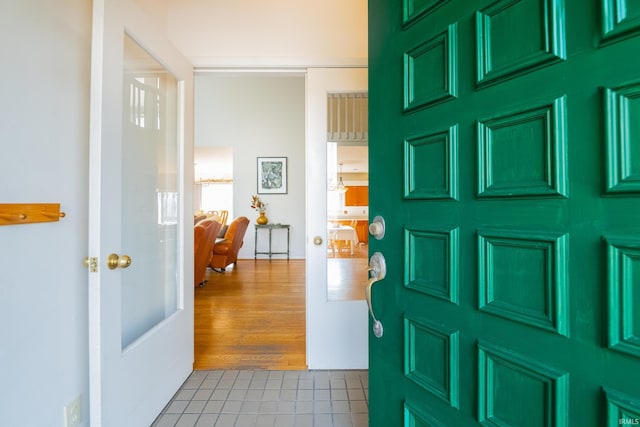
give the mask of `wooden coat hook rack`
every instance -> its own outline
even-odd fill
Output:
[[[45,222],[55,222],[67,215],[60,211],[60,204],[34,203],[36,204],[0,204],[0,225],[10,225],[34,223]]]

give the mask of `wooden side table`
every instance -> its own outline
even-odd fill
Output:
[[[257,254],[262,254],[269,255],[269,260],[274,255],[287,255],[287,260],[289,259],[290,251],[289,247],[290,243],[290,224],[269,224],[263,225],[255,224],[255,238],[254,255],[254,259],[257,259]],[[272,229],[286,229],[287,233],[287,245],[286,252],[277,252],[273,251],[272,246]],[[258,230],[268,230],[268,234],[269,244],[267,252],[262,251],[258,251]]]

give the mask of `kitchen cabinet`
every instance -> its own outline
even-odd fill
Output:
[[[345,194],[345,206],[368,206],[368,186],[347,186],[347,190]]]

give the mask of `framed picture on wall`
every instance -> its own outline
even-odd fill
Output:
[[[287,157],[257,157],[257,194],[287,194]]]

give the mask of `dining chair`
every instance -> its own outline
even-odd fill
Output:
[[[215,210],[211,211],[207,211],[207,217],[213,219],[219,223],[223,226],[226,225],[228,218],[228,210]]]

